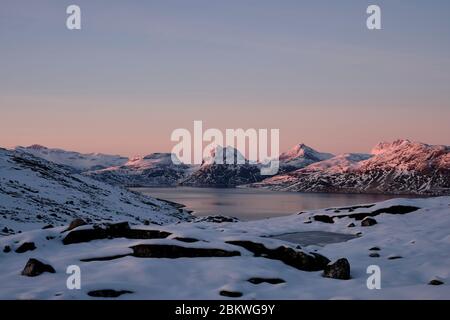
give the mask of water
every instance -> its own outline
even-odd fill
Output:
[[[231,216],[236,217],[242,220],[252,220],[289,215],[302,211],[332,207],[349,206],[359,204],[365,204],[387,200],[393,198],[397,198],[400,196],[360,194],[327,194],[305,193],[277,192],[258,189],[226,189],[204,188],[178,187],[176,188],[135,188],[135,190],[154,197],[184,204],[188,210],[192,210],[194,215],[198,216],[219,215]]]

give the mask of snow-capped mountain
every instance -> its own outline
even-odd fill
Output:
[[[231,147],[224,147],[219,146],[211,151],[211,156],[205,158],[200,168],[192,173],[187,178],[180,182],[180,185],[198,187],[234,187],[239,185],[252,183],[260,181],[265,177],[260,174],[260,166],[256,164],[250,164],[248,160],[237,150]],[[222,164],[218,163],[217,162],[219,156],[223,157]],[[231,158],[233,159],[233,163],[227,163],[227,159]]]
[[[281,154],[279,158],[280,162],[281,172],[287,172],[292,171],[303,168],[313,163],[326,160],[331,158],[335,155],[329,153],[325,153],[319,152],[308,146],[304,144],[298,144],[292,148],[288,151]]]
[[[101,181],[117,185],[128,186],[174,186],[195,169],[195,167],[182,164],[173,164],[171,153],[154,153],[144,157],[135,157],[124,164],[119,166],[115,166],[100,170],[86,172],[85,175]]]
[[[40,228],[48,224],[59,225],[69,222],[75,218],[82,218],[88,221],[127,221],[135,223],[147,221],[151,223],[161,224],[179,221],[191,217],[185,211],[174,205],[135,193],[119,187],[112,186],[72,172],[65,167],[34,156],[29,153],[0,149],[0,233],[7,234],[25,230]]]
[[[128,158],[116,155],[109,155],[97,153],[84,154],[72,151],[66,151],[61,149],[49,148],[39,145],[34,145],[27,147],[23,147],[19,146],[15,148],[16,151],[29,153],[37,157],[45,159],[45,160],[70,167],[76,172],[80,172],[103,169],[114,166],[119,166],[127,162]]]
[[[450,194],[450,147],[441,145],[434,146],[407,140],[398,140],[391,143],[380,143],[372,151],[373,155],[369,159],[359,158],[363,161],[353,161],[359,157],[339,156],[287,174],[267,179],[253,186],[286,191],[321,192],[377,193],[403,194],[444,195]]]

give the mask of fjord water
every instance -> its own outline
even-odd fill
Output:
[[[254,220],[288,215],[297,213],[301,211],[334,207],[347,206],[377,202],[400,197],[391,195],[357,194],[329,194],[309,193],[279,192],[256,189],[245,189],[241,188],[229,189],[205,188],[179,187],[175,188],[134,188],[134,190],[150,196],[183,204],[197,216],[220,215],[231,216],[236,217],[242,220]]]

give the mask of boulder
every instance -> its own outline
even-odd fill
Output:
[[[69,231],[74,229],[80,226],[87,225],[87,223],[83,220],[84,219],[79,218],[75,219],[70,223],[68,228],[64,231]]]
[[[32,251],[36,249],[34,242],[24,242],[26,243],[22,243],[15,251],[17,253],[23,253],[28,251]]]
[[[350,265],[347,259],[343,258],[341,258],[335,262],[326,266],[323,273],[323,277],[331,278],[335,279],[346,280],[350,279]]]
[[[377,222],[374,218],[368,217],[364,218],[361,222],[361,226],[366,227],[372,226],[377,224]]]
[[[234,298],[238,298],[243,296],[244,295],[240,292],[235,292],[223,290],[218,293],[222,296]]]
[[[103,289],[101,290],[96,290],[88,292],[88,295],[92,297],[107,298],[115,298],[125,294],[131,294],[134,292],[127,290],[119,290],[107,289]]]
[[[312,218],[316,221],[317,221],[325,223],[333,224],[334,222],[333,217],[326,215],[316,215]]]
[[[266,258],[281,261],[287,265],[303,271],[318,271],[323,270],[330,260],[320,254],[314,253],[307,253],[302,251],[298,251],[288,247],[281,246],[275,249],[268,249],[263,244],[250,241],[243,241],[238,240],[234,241],[227,241],[226,243],[242,247],[253,253],[256,257],[260,256]]]
[[[54,273],[56,273],[54,269],[51,265],[45,264],[40,261],[36,259],[29,259],[21,274],[24,276],[33,277],[38,276],[45,272]]]

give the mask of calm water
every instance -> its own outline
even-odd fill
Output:
[[[345,194],[325,194],[303,193],[278,192],[255,189],[225,189],[203,188],[178,187],[176,188],[135,188],[135,190],[154,197],[172,201],[183,204],[197,216],[218,215],[233,216],[243,220],[253,220],[293,214],[305,210],[317,209],[340,206],[345,206],[376,202],[394,198],[400,196],[377,195]]]

